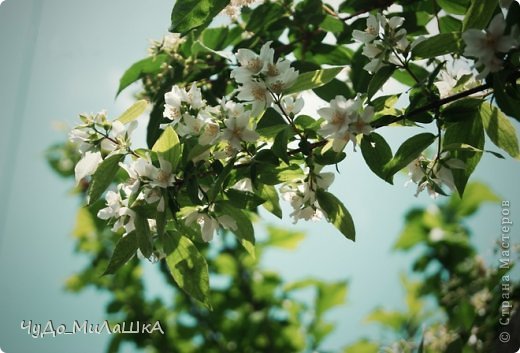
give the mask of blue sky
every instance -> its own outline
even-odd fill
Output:
[[[71,125],[75,123],[78,113],[106,109],[113,118],[132,103],[131,88],[114,101],[120,75],[134,62],[145,56],[149,40],[161,37],[167,29],[172,4],[170,0],[147,2],[134,0],[90,1],[20,1],[8,0],[0,5],[0,100],[3,127],[0,132],[0,279],[2,286],[0,305],[0,347],[7,353],[22,353],[32,351],[70,352],[71,347],[87,347],[84,352],[103,351],[107,336],[65,336],[35,340],[20,329],[20,321],[70,323],[74,320],[102,322],[104,305],[108,296],[89,290],[77,295],[63,293],[64,279],[85,264],[87,260],[73,254],[74,243],[70,236],[78,201],[66,193],[73,183],[69,180],[65,182],[49,170],[43,157],[44,148],[64,138],[63,133],[52,130],[53,121],[64,121]],[[376,304],[398,309],[404,305],[403,294],[398,281],[399,273],[408,270],[410,257],[392,253],[390,249],[399,232],[405,211],[414,205],[422,205],[432,202],[426,195],[415,199],[413,187],[404,188],[405,176],[398,178],[395,186],[384,183],[370,172],[359,153],[350,152],[332,189],[345,203],[356,221],[358,237],[356,243],[348,241],[327,223],[299,223],[297,227],[309,234],[295,253],[273,250],[265,256],[264,266],[276,270],[289,281],[310,276],[331,280],[349,278],[350,284],[347,305],[331,313],[330,317],[339,324],[327,345],[333,348],[352,341],[363,335],[377,336],[377,331],[372,327],[361,324],[363,318]],[[488,155],[479,166],[474,178],[491,183],[498,194],[511,202],[513,219],[518,220],[520,197],[516,182],[520,166],[517,161],[496,159]],[[490,249],[499,232],[499,206],[488,205],[471,220],[478,246],[485,258],[491,258]],[[385,128],[381,132],[395,147],[413,132]],[[291,225],[288,216],[283,222],[266,215],[268,222]],[[150,285],[160,283],[158,277],[151,276]]]

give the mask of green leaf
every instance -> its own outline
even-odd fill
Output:
[[[260,135],[268,138],[272,138],[276,136],[281,130],[285,129],[288,125],[284,119],[277,111],[272,108],[268,108],[264,113],[258,122],[256,130]]]
[[[259,196],[254,193],[247,191],[243,191],[231,188],[225,192],[225,193],[231,203],[237,208],[242,209],[255,210],[258,206],[263,204],[266,200]]]
[[[128,69],[124,73],[120,80],[119,89],[118,87],[117,95],[123,90],[131,84],[140,79],[147,74],[152,74],[158,73],[161,69],[162,65],[168,60],[168,55],[164,54],[160,54],[155,56],[151,56],[141,60],[135,63]]]
[[[341,201],[332,194],[328,192],[318,189],[316,196],[320,206],[324,211],[327,217],[328,221],[334,225],[338,230],[350,240],[355,241],[355,229],[354,224],[352,218],[350,214]]]
[[[396,69],[394,66],[384,66],[373,75],[368,87],[367,94],[369,100],[376,94],[378,90],[384,86],[384,85],[393,74]]]
[[[509,76],[513,73],[506,71],[502,71],[493,75],[493,93],[497,104],[503,112],[509,116],[514,118],[518,121],[520,121],[520,106],[518,103],[518,96],[520,91],[520,87],[515,80],[512,80]]]
[[[481,114],[480,114],[486,132],[488,136],[495,145],[508,153],[512,157],[516,159],[520,159],[520,153],[519,144],[515,128],[508,119],[498,108],[494,107],[488,102],[484,102],[481,107]]]
[[[261,198],[267,200],[263,204],[264,208],[276,216],[281,219],[282,217],[282,210],[280,206],[279,197],[275,187],[271,185],[259,184],[257,190],[258,194]]]
[[[129,108],[120,116],[116,119],[124,124],[125,124],[129,123],[138,118],[146,109],[149,103],[145,100],[140,100],[136,102]]]
[[[138,248],[138,245],[135,232],[131,232],[126,235],[120,238],[115,247],[114,251],[110,260],[108,266],[103,275],[109,274],[113,274],[134,256]]]
[[[289,140],[293,131],[290,126],[288,126],[279,132],[276,136],[274,140],[273,144],[271,148],[272,152],[279,158],[286,163],[289,164],[288,146]]]
[[[445,121],[450,122],[455,122],[463,120],[469,118],[473,117],[478,112],[481,107],[482,103],[482,99],[468,98],[466,99],[462,99],[452,103],[442,110],[442,115]]]
[[[267,230],[269,237],[265,244],[267,246],[272,247],[276,247],[290,250],[294,250],[305,237],[305,233],[297,231],[288,230],[284,228],[280,228],[272,226],[268,226]]]
[[[328,83],[320,87],[313,89],[314,93],[324,100],[328,102],[333,99],[338,95],[342,95],[348,99],[354,97],[355,95],[351,88],[344,82],[337,79],[333,79]]]
[[[332,308],[339,305],[343,304],[345,301],[347,293],[347,283],[348,282],[344,281],[333,283],[319,283],[316,304],[316,315],[320,316]]]
[[[284,182],[291,181],[299,177],[303,176],[303,172],[299,166],[295,164],[292,164],[288,166],[284,166],[274,167],[271,165],[257,165],[257,181],[264,184],[271,185],[275,185]]]
[[[484,202],[498,203],[502,199],[496,195],[486,184],[475,182],[471,182],[466,188],[463,199],[454,194],[449,201],[451,207],[459,217],[466,217],[475,213]]]
[[[397,311],[388,311],[380,308],[375,310],[370,314],[369,314],[365,320],[368,322],[376,322],[391,329],[398,331],[403,327],[407,320],[404,314]]]
[[[190,296],[204,304],[207,308],[211,309],[209,298],[209,276],[208,265],[206,260],[189,238],[178,234],[174,235],[167,233],[164,239],[165,252],[169,255],[166,256],[166,263],[175,281],[180,288]]]
[[[100,163],[92,177],[92,180],[88,192],[88,204],[90,205],[97,201],[100,197],[114,180],[118,171],[120,170],[119,162],[123,160],[124,155],[120,154],[115,154],[105,159]]]
[[[320,87],[329,82],[337,76],[343,69],[343,67],[335,67],[333,68],[323,69],[307,72],[299,75],[298,79],[296,81],[284,94],[291,94]]]
[[[393,78],[399,82],[403,84],[411,87],[417,84],[414,77],[406,70],[402,69],[394,70]],[[429,72],[421,66],[414,64],[411,61],[408,66],[410,70],[419,81],[423,81],[429,76]]]
[[[473,114],[473,118],[465,120],[447,125],[443,140],[443,145],[447,146],[458,143],[463,144],[467,144],[483,151],[485,142],[484,131],[481,119],[478,112]],[[465,164],[465,169],[453,169],[452,171],[456,187],[460,195],[463,195],[465,187],[470,176],[481,158],[482,153],[473,151],[463,150],[456,150],[451,153],[451,157],[462,160]]]
[[[448,13],[459,15],[464,15],[467,11],[468,7],[470,3],[470,0],[436,0],[437,4],[444,10]]]
[[[379,345],[373,343],[366,340],[362,340],[346,348],[343,353],[378,353],[379,351]]]
[[[150,230],[147,218],[144,217],[137,212],[134,218],[135,232],[137,236],[137,240],[138,246],[145,258],[150,258],[153,251],[153,246],[151,241],[151,237]]]
[[[223,215],[227,215],[234,219],[238,228],[232,232],[238,237],[240,243],[251,256],[255,259],[255,248],[254,246],[255,242],[254,229],[249,217],[240,210],[232,206],[229,202],[225,201],[217,201],[215,204],[216,213],[217,212]]]
[[[229,3],[229,0],[176,0],[176,1],[171,14],[171,25],[169,29],[170,32],[177,32],[183,35],[194,29],[204,29],[210,24],[214,17],[220,13]]]
[[[251,32],[256,33],[265,28],[283,16],[285,12],[284,8],[280,4],[274,3],[266,3],[260,5],[253,10],[249,19],[246,23],[246,30]]]
[[[482,29],[486,27],[493,15],[495,10],[498,3],[496,0],[472,0],[469,8],[464,18],[463,22],[463,26],[462,30],[463,32],[471,28]]]
[[[433,58],[439,56],[448,54],[459,51],[461,47],[461,34],[458,32],[452,32],[450,33],[443,33],[432,36],[422,41],[415,46],[412,50],[412,54],[417,58]]]
[[[175,171],[177,167],[181,157],[181,145],[178,136],[172,127],[168,126],[164,131],[159,138],[152,147],[152,151],[156,152],[163,158],[170,163],[173,171]]]
[[[232,171],[235,164],[236,158],[231,158],[223,169],[219,174],[216,181],[208,192],[208,196],[210,200],[214,200],[217,196],[222,190],[225,181],[228,177],[231,172]]]
[[[399,237],[394,246],[394,249],[401,250],[408,250],[418,244],[427,240],[428,239],[428,235],[423,224],[421,217],[419,217],[408,221],[404,229],[401,233]]]
[[[390,147],[384,138],[380,135],[374,132],[363,137],[360,145],[363,157],[369,168],[378,176],[391,184],[393,183],[393,175],[387,178],[384,172],[384,167],[392,158],[392,152]]]
[[[341,33],[344,29],[345,25],[343,21],[342,21],[337,18],[330,15],[326,15],[324,19],[319,26],[320,26],[320,28],[328,32],[337,33]]]
[[[445,16],[440,18],[439,23],[441,33],[452,32],[460,32],[462,29],[462,22],[459,20],[451,16]]]
[[[405,167],[415,159],[429,146],[436,140],[436,136],[430,133],[422,133],[412,137],[407,140],[400,146],[395,155],[383,168],[384,179],[388,181],[392,176]]]

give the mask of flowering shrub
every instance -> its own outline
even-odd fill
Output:
[[[254,256],[255,237],[250,217],[261,206],[281,219],[280,197],[291,205],[293,221],[326,219],[351,241],[355,239],[354,221],[342,201],[328,191],[336,175],[328,169],[345,159],[347,151],[360,149],[366,163],[376,176],[391,184],[395,174],[408,166],[410,181],[417,184],[417,194],[426,189],[433,198],[451,191],[462,196],[469,178],[485,151],[485,134],[498,147],[517,160],[520,156],[518,140],[509,118],[520,120],[518,80],[520,76],[520,6],[516,1],[499,7],[495,0],[426,2],[346,1],[337,9],[320,0],[262,2],[177,0],[172,13],[172,33],[151,45],[150,56],[132,65],[121,78],[119,92],[140,79],[143,85],[141,99],[115,120],[108,120],[105,112],[81,116],[82,124],[72,130],[69,137],[81,155],[75,167],[76,182],[88,188],[87,204],[100,205],[97,216],[111,225],[113,231],[121,235],[105,273],[113,273],[138,252],[150,259],[165,258],[176,283],[191,296],[208,305],[208,268],[195,243],[210,242],[219,228],[231,231],[248,253]],[[386,126],[424,126],[426,131],[409,137],[394,153],[379,131]],[[137,121],[148,105],[152,106],[147,131],[148,148],[134,147],[130,140]],[[207,27],[221,11],[232,15],[228,27]],[[382,95],[396,80],[406,87],[396,94]],[[449,68],[463,67],[470,73],[455,78]],[[311,106],[310,92],[325,101],[318,107]],[[435,143],[434,154],[428,148]],[[440,83],[438,77],[449,78]]]

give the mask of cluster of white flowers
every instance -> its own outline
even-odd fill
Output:
[[[478,78],[484,78],[490,73],[500,71],[503,67],[503,54],[508,52],[519,45],[519,40],[520,34],[518,26],[514,26],[510,35],[505,35],[506,23],[502,14],[498,13],[493,19],[486,30],[470,29],[463,33],[462,37],[466,45],[463,55],[478,59],[474,65],[481,70]]]
[[[259,54],[244,48],[238,50],[236,57],[240,66],[236,68],[231,72],[231,77],[241,86],[237,89],[238,93],[237,98],[242,101],[252,103],[252,116],[258,116],[261,112],[272,104],[274,99],[276,99],[282,95],[283,91],[292,86],[298,77],[298,71],[291,67],[289,61],[280,58],[275,64],[274,59],[274,50],[270,46],[271,42],[268,42],[262,46]]]
[[[180,46],[185,42],[185,38],[181,37],[180,33],[168,33],[159,41],[155,40],[151,41],[151,44],[148,51],[150,55],[155,55],[161,52],[165,52],[169,54],[173,54],[177,52]]]
[[[229,4],[224,8],[223,13],[234,19],[235,19],[239,16],[241,8],[246,6],[250,6],[257,2],[260,2],[257,0],[231,0]]]
[[[443,325],[438,325],[427,329],[424,333],[424,346],[431,350],[435,352],[444,352],[447,348],[451,342],[455,341],[459,336],[456,332],[452,331]]]
[[[223,140],[236,151],[241,150],[241,146],[242,142],[254,142],[260,136],[254,131],[255,127],[254,121],[251,117],[251,111],[246,109],[243,104],[230,101],[223,100],[220,106],[209,106],[202,97],[201,90],[193,83],[188,91],[178,86],[173,86],[172,91],[165,93],[165,102],[163,116],[172,122],[160,126],[164,128],[169,125],[173,126],[180,137],[197,137],[199,144],[203,146],[216,145]],[[229,153],[219,154],[229,158]]]
[[[317,201],[316,192],[318,189],[327,190],[334,180],[334,174],[329,172],[324,172],[316,174],[311,173],[304,179],[300,179],[285,183],[279,188],[283,199],[291,204],[293,211],[290,215],[295,223],[300,219],[317,221],[324,217],[324,212]]]
[[[460,160],[450,157],[450,152],[443,152],[441,155],[431,160],[422,155],[413,161],[408,166],[410,179],[407,183],[414,183],[418,185],[415,196],[418,196],[419,193],[426,189],[432,198],[437,198],[443,185],[446,185],[454,193],[456,190],[452,169],[463,169],[466,167],[464,162]]]
[[[400,28],[404,22],[404,18],[395,16],[388,19],[383,15],[379,13],[375,15],[370,14],[367,20],[367,27],[365,31],[353,30],[353,37],[354,39],[364,44],[363,51],[363,55],[372,60],[363,68],[367,71],[373,73],[377,72],[380,68],[389,63],[400,66],[404,63],[398,55],[406,57],[409,50],[410,44],[406,37],[407,33],[404,28]]]
[[[70,131],[69,135],[69,139],[72,143],[76,144],[81,155],[81,160],[75,165],[75,172],[76,182],[78,183],[84,178],[93,174],[103,159],[103,155],[110,155],[118,153],[126,153],[131,144],[130,136],[137,126],[136,120],[127,125],[117,120],[112,122],[108,121],[106,117],[106,111],[102,111],[96,114],[86,115],[84,114],[79,116],[83,123]]]
[[[125,170],[128,175],[128,180],[124,183],[117,185],[117,192],[111,191],[107,192],[106,199],[107,207],[102,209],[98,213],[98,217],[105,220],[114,221],[113,231],[117,231],[124,227],[125,234],[135,229],[133,222],[136,213],[130,208],[140,204],[155,205],[157,211],[164,212],[165,208],[164,190],[174,185],[176,181],[176,176],[172,172],[172,165],[168,162],[159,157],[159,167],[156,167],[152,162],[149,156],[143,157],[139,156],[129,162],[121,162],[120,166]]]
[[[330,106],[319,109],[318,112],[325,120],[320,129],[319,132],[323,137],[327,138],[331,141],[333,150],[339,152],[343,150],[348,142],[352,141],[355,149],[356,143],[356,136],[360,134],[367,135],[371,133],[373,129],[370,124],[374,115],[374,108],[370,106],[364,106],[364,98],[359,95],[354,99],[347,100],[344,96],[336,96],[336,98],[330,101]]]
[[[471,304],[472,304],[475,309],[476,313],[480,316],[484,316],[486,313],[487,305],[492,298],[492,295],[488,288],[484,288],[473,295],[470,299]]]

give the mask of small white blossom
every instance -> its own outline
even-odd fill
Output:
[[[245,113],[238,117],[231,117],[226,119],[224,123],[226,127],[223,131],[222,138],[228,141],[233,148],[240,150],[242,141],[249,142],[254,142],[259,138],[259,134],[249,128],[250,124],[250,119],[249,112],[245,112]]]
[[[76,184],[78,184],[82,179],[86,177],[94,174],[98,166],[103,160],[100,152],[92,152],[88,151],[76,165],[74,170],[75,174]]]
[[[462,37],[465,42],[466,47],[463,55],[478,59],[475,66],[483,69],[479,76],[481,78],[486,76],[491,72],[496,72],[502,69],[502,60],[496,55],[500,53],[506,53],[519,45],[518,40],[510,35],[505,35],[506,23],[502,14],[498,13],[492,20],[486,30],[470,29],[463,33]]]
[[[219,225],[227,229],[233,230],[237,229],[236,221],[227,215],[222,215],[218,217],[214,217],[205,212],[201,211],[197,209],[190,213],[185,217],[185,222],[187,226],[191,225],[196,222],[200,227],[202,237],[204,241],[208,242],[212,240],[214,236],[215,231],[219,228]]]
[[[302,109],[304,105],[304,101],[301,97],[295,98],[291,96],[284,96],[281,100],[281,104],[283,109],[283,113],[282,110],[276,105],[275,104],[274,108],[279,114],[284,115],[284,113],[290,115],[296,116]]]

